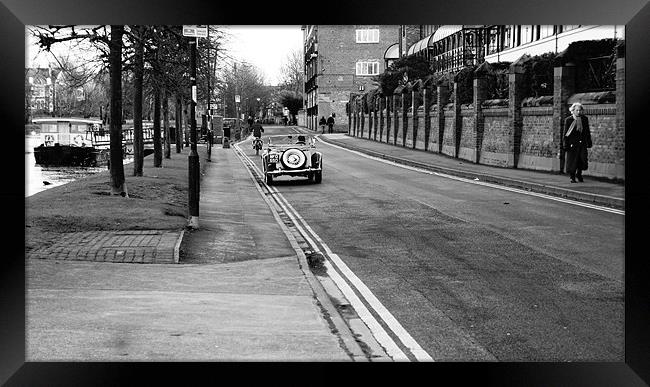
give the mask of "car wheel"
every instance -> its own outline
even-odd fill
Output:
[[[311,173],[307,175],[308,181],[314,181],[314,173]]]
[[[272,185],[273,183],[273,176],[270,174],[265,174],[265,181],[267,185]]]
[[[317,184],[321,183],[322,179],[322,171],[316,171],[314,175],[314,180]]]

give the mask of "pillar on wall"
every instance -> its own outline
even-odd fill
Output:
[[[455,132],[455,150],[454,157],[458,158],[460,147],[460,143],[462,132],[462,123],[461,106],[459,92],[460,85],[454,79],[454,86],[453,103],[455,126],[454,124]]]
[[[408,108],[405,103],[406,101],[406,94],[408,91],[406,87],[405,87],[401,94],[402,110],[402,121],[401,119],[402,127],[402,146],[406,146],[406,136],[408,128],[408,115],[407,117]]]
[[[563,148],[562,133],[564,121],[569,114],[567,105],[569,97],[575,93],[575,73],[576,71],[574,63],[568,63],[563,66],[554,68],[554,85],[553,108],[553,142],[558,152],[558,161],[553,163],[552,170],[564,173],[565,151]]]
[[[384,103],[385,99],[380,95],[378,99],[379,113],[379,124],[378,122],[379,127],[379,131],[378,138],[379,136],[379,141],[381,141],[383,133],[384,125],[384,116],[383,111]]]
[[[424,140],[424,150],[427,151],[428,147],[430,132],[430,125],[429,98],[426,87],[423,87],[422,92],[423,101],[424,117],[424,129],[425,133]]]
[[[394,107],[393,114],[394,119],[393,136],[393,144],[396,145],[397,143],[397,137],[399,121],[398,116],[398,110],[397,101],[399,97],[399,94],[397,94],[393,96],[393,109]]]
[[[521,147],[521,141],[523,124],[522,109],[522,102],[526,92],[523,82],[524,72],[523,63],[530,58],[525,54],[518,60],[510,65],[509,72],[509,119],[510,131],[513,137],[513,155],[512,160],[508,160],[508,167],[517,168]]]
[[[348,125],[348,134],[351,135],[352,127],[352,100],[350,99],[347,106]]]
[[[449,87],[445,84],[439,83],[437,87],[437,95],[438,117],[438,126],[439,130],[438,137],[438,152],[442,154],[442,147],[444,135],[445,121],[444,111],[444,107],[448,104],[449,98]]]
[[[386,99],[386,143],[388,143],[389,139],[392,121],[391,120],[391,115],[393,104],[393,100],[392,96],[387,96]]]
[[[359,137],[363,137],[365,128],[365,103],[364,98],[361,98],[360,115],[360,128]]]
[[[372,98],[367,102],[368,106],[368,132],[367,136],[369,140],[373,129],[373,110],[372,108],[373,102]]]
[[[353,125],[352,123],[352,136],[356,137],[357,129],[357,104],[356,97],[355,97],[350,107],[351,108]]]
[[[381,103],[381,98],[382,97],[378,96],[374,99],[375,112],[374,117],[374,125],[373,140],[377,141],[377,133],[379,129],[379,119]]]
[[[487,75],[489,68],[488,62],[484,62],[474,71],[474,94],[473,98],[474,104],[475,126],[476,139],[475,152],[475,163],[479,163],[484,133],[484,119],[482,105],[487,97]]]
[[[418,107],[416,104],[416,95],[419,91],[415,91],[416,87],[414,87],[412,91],[411,97],[412,123],[413,121],[412,128],[412,137],[413,139],[412,144],[412,148],[415,149],[417,141],[418,123],[418,112],[417,114]]]
[[[616,74],[616,133],[621,133],[624,139],[625,133],[625,43],[621,42],[617,47]],[[618,158],[618,153],[615,163],[625,166],[625,153],[623,149],[620,153],[620,158]]]

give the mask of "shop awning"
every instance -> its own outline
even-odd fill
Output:
[[[419,52],[427,48],[429,39],[429,38],[436,33],[434,33],[420,40],[414,44],[408,49],[407,54],[407,55],[411,55]]]
[[[462,30],[464,25],[444,25],[439,28],[436,31],[433,36],[431,40],[431,44],[437,42],[441,40]]]
[[[395,59],[399,59],[399,45],[400,44],[396,43],[387,48],[384,55],[384,59],[386,60]]]

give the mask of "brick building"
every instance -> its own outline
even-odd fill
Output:
[[[305,67],[305,101],[306,127],[317,130],[320,117],[328,117],[331,113],[335,113],[336,127],[340,131],[347,131],[346,105],[352,92],[361,92],[374,88],[372,77],[385,71],[385,54],[389,47],[400,42],[400,26],[394,25],[303,25],[303,32]]]
[[[53,85],[58,82],[58,76],[61,70],[48,68],[25,68],[25,82],[26,110],[29,116],[38,115],[50,114],[55,110],[54,102],[56,97],[54,93],[54,89]]]

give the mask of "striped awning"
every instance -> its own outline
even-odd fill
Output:
[[[396,43],[387,48],[385,52],[384,57],[385,60],[394,59],[399,59],[399,45],[400,44]]]
[[[431,40],[431,44],[437,42],[441,40],[462,30],[464,25],[444,25],[439,28],[436,31],[433,36]]]
[[[411,55],[419,52],[427,48],[429,39],[429,38],[436,33],[434,33],[420,40],[414,44],[408,49],[407,54],[407,55]]]

